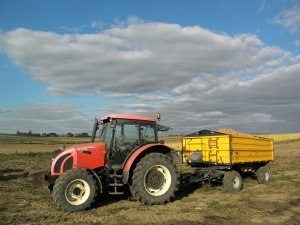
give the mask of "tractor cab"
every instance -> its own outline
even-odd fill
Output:
[[[106,164],[110,163],[110,166],[122,166],[128,157],[139,148],[147,144],[153,143],[157,143],[157,135],[156,122],[153,118],[142,116],[131,115],[123,114],[112,114],[101,118],[100,124],[96,119],[94,127],[96,127],[93,132],[92,141],[101,142],[105,143],[106,149]],[[99,138],[96,137],[97,127],[99,131]]]

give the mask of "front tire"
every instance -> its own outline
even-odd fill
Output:
[[[96,183],[92,175],[86,171],[78,170],[68,170],[57,179],[53,188],[53,197],[54,201],[58,207],[66,211],[72,212],[84,210],[90,207],[95,198],[97,188]]]
[[[132,180],[131,191],[133,196],[138,200],[144,204],[149,205],[159,204],[163,204],[170,201],[175,195],[175,193],[178,189],[179,179],[178,181],[179,176],[176,167],[171,159],[167,156],[163,154],[157,153],[152,153],[147,155],[139,162],[134,170]]]

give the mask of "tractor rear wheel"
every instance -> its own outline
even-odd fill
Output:
[[[57,179],[53,188],[53,197],[54,201],[58,207],[66,211],[72,212],[84,210],[90,207],[96,195],[97,189],[96,183],[92,175],[86,171],[78,170],[68,170]]]
[[[259,184],[263,184],[268,183],[271,179],[270,170],[268,166],[265,166],[261,167],[256,171],[257,181]]]
[[[223,184],[225,191],[230,192],[237,192],[241,190],[242,188],[242,178],[240,174],[236,171],[232,171],[234,170],[227,172],[226,172],[223,178]]]
[[[142,158],[134,170],[132,180],[132,184],[130,188],[133,196],[138,200],[144,204],[149,205],[159,204],[163,204],[170,201],[172,197],[174,197],[175,193],[178,189],[179,180],[178,179],[179,177],[177,169],[171,158],[163,154],[157,153],[151,153]]]

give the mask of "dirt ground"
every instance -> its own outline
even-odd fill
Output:
[[[243,190],[238,193],[225,193],[221,187],[212,187],[207,184],[199,188],[188,186],[181,187],[174,201],[165,205],[157,206],[143,206],[139,202],[129,200],[127,196],[101,196],[89,211],[70,213],[57,210],[46,188],[32,189],[30,178],[26,178],[29,171],[48,168],[51,156],[46,154],[29,154],[25,155],[15,154],[8,155],[0,154],[0,224],[106,224],[161,224],[165,225],[178,224],[184,225],[197,224],[280,224],[295,225],[300,223],[300,141],[275,144],[275,160],[271,167],[272,181],[266,185],[257,184],[256,180],[249,178],[245,178]]]

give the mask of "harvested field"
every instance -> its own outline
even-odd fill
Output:
[[[57,210],[46,188],[33,189],[30,180],[26,177],[29,171],[48,168],[52,155],[48,153],[17,153],[13,150],[1,148],[1,153],[8,152],[14,152],[10,154],[0,154],[0,224],[128,224],[162,224],[166,225],[177,224],[272,224],[288,224],[293,225],[300,224],[300,140],[275,144],[275,160],[271,167],[272,181],[266,185],[260,185],[253,179],[247,177],[244,181],[244,187],[240,193],[224,193],[222,187],[211,187],[208,183],[201,187],[186,185],[181,187],[175,200],[169,204],[158,206],[144,206],[136,201],[130,201],[127,196],[100,196],[89,211],[75,213],[68,213]]]
[[[9,153],[18,153],[41,152],[47,152],[51,151],[51,152],[55,149],[59,149],[61,145],[62,146],[70,146],[81,143],[86,143],[90,141],[90,138],[65,137],[33,137],[27,136],[5,135],[0,135],[0,153],[6,154]]]

